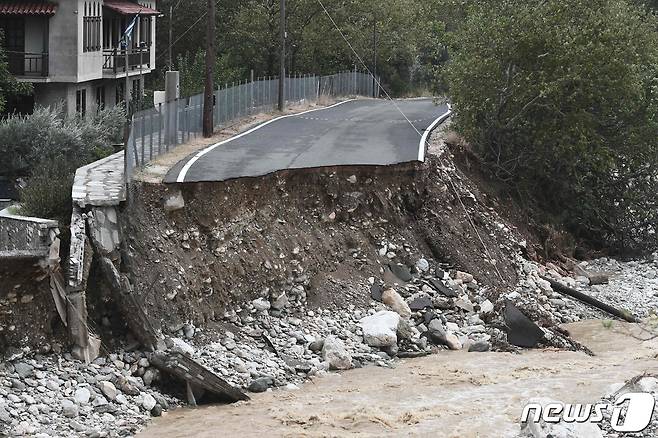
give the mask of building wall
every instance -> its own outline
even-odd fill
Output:
[[[94,0],[77,0],[77,8],[78,12],[77,17],[78,38],[76,47],[79,58],[78,73],[78,81],[82,82],[102,78],[103,58],[102,49],[97,51],[89,52],[84,52],[83,42],[84,17],[85,5],[90,8],[94,6],[102,10],[102,1]],[[101,26],[101,43],[102,41],[102,24]]]
[[[125,78],[103,79],[103,66],[104,60],[102,50],[91,52],[84,52],[84,41],[83,37],[85,6],[95,4],[102,10],[102,0],[59,0],[57,13],[49,19],[48,25],[39,24],[40,28],[36,29],[37,23],[30,20],[29,26],[35,27],[35,32],[26,32],[26,51],[49,52],[49,83],[34,83],[35,106],[50,106],[62,104],[69,115],[76,114],[76,91],[86,89],[86,110],[88,115],[96,111],[96,87],[102,84],[105,88],[105,107],[111,107],[117,104],[116,92],[125,82]],[[153,17],[153,24],[151,28],[151,39],[150,68],[154,70],[156,57],[155,42],[155,17]],[[152,0],[140,0],[141,5],[155,9],[157,3]],[[133,81],[138,80],[139,71],[130,72],[129,86],[132,90]],[[101,43],[103,40],[103,26],[101,25]],[[49,32],[47,36],[42,33],[44,29]],[[144,75],[149,73],[145,70]]]
[[[54,82],[76,82],[78,69],[78,21],[79,17],[78,10],[78,0],[59,0],[57,13],[50,18],[49,28],[50,27],[48,42],[49,50],[49,65],[50,79]]]

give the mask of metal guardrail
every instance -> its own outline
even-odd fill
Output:
[[[126,70],[126,50],[122,49],[105,49],[103,52],[103,70],[110,71],[115,74],[118,73],[124,73]],[[150,67],[150,58],[151,52],[149,47],[145,49],[130,49],[127,54],[128,58],[128,69],[135,70],[140,67],[140,65],[146,68]]]
[[[193,96],[158,105],[158,107],[140,111],[133,115],[130,128],[130,134],[125,149],[125,180],[130,180],[136,168],[141,168],[160,155],[166,153],[202,134],[203,94],[198,94]],[[214,94],[214,125],[218,127],[247,116],[273,110],[278,105],[278,77],[268,77],[218,87]],[[352,71],[326,76],[302,75],[285,78],[285,103],[317,102],[323,97],[364,96],[374,96],[375,85],[371,75],[366,73]]]

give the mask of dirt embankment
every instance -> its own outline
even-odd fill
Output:
[[[50,290],[49,278],[34,260],[2,260],[0,264],[0,353],[7,351],[10,346],[16,347],[31,346],[39,347],[40,351],[49,351],[54,344],[66,342],[66,331],[59,318]]]
[[[310,307],[330,307],[369,302],[369,277],[387,280],[389,262],[412,266],[421,257],[472,273],[479,282],[490,287],[491,294],[508,290],[516,283],[516,269],[513,263],[516,243],[524,239],[496,213],[490,200],[457,171],[447,169],[444,162],[431,155],[425,164],[408,164],[383,168],[363,167],[281,172],[263,178],[166,187],[160,184],[136,183],[123,212],[123,233],[128,236],[124,269],[132,274],[132,282],[148,313],[167,332],[177,331],[187,320],[198,326],[212,326],[228,309],[260,296],[285,292],[293,298],[305,293]],[[164,209],[164,200],[179,188],[186,206],[172,213]],[[382,251],[383,244],[393,244],[394,251]],[[452,184],[446,177],[452,175]]]

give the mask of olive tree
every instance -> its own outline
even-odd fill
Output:
[[[455,106],[457,127],[499,178],[512,184],[582,238],[608,246],[631,248],[655,245],[655,229],[658,223],[656,200],[658,164],[658,24],[654,15],[630,0],[487,0],[467,3],[465,23],[452,35],[451,59],[446,76]]]

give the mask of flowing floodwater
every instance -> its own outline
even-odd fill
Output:
[[[589,347],[597,355],[589,356],[584,353],[548,350],[528,350],[520,354],[449,352],[418,359],[401,360],[395,369],[370,367],[317,378],[295,391],[280,390],[254,396],[252,401],[226,406],[212,406],[194,410],[184,409],[173,411],[154,421],[139,437],[250,437],[254,436],[317,437],[349,436],[370,437],[390,436],[473,437],[512,437],[519,433],[519,417],[527,399],[538,396],[547,397],[569,403],[595,402],[618,384],[645,372],[658,373],[658,339],[650,339],[634,325],[617,322],[609,329],[600,321],[586,321],[566,326],[574,338]]]

